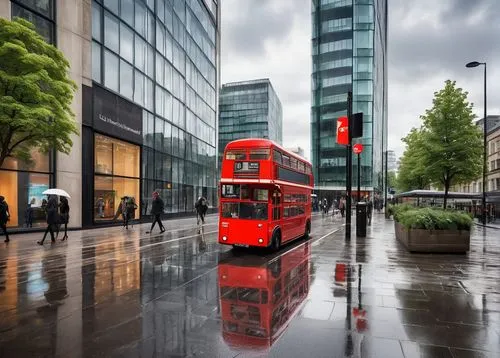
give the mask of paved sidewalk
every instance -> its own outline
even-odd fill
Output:
[[[378,350],[380,357],[500,357],[500,236],[498,231],[475,226],[472,231],[470,252],[465,255],[425,254],[409,253],[395,238],[393,220],[385,220],[384,215],[374,215],[373,225],[369,227],[367,238],[356,238],[354,232],[350,242],[345,243],[343,231],[336,234],[334,240],[325,240],[313,245],[321,254],[319,273],[327,284],[329,275],[336,271],[337,263],[347,263],[353,270],[347,278],[348,285],[339,283],[333,286],[334,300],[333,312],[336,312],[339,328],[346,322],[345,309],[346,305],[354,312],[362,312],[358,319],[353,318],[352,325],[346,328],[354,356],[364,356],[363,352],[367,345]],[[318,307],[325,306],[328,301],[325,297],[323,303],[315,303]],[[323,290],[310,294],[314,298]]]

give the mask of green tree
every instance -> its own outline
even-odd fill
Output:
[[[17,18],[12,21],[0,18],[0,167],[8,157],[12,157],[31,162],[31,150],[36,147],[45,152],[51,149],[66,153],[70,152],[72,144],[71,135],[78,133],[71,105],[77,86],[69,77],[69,64],[61,51],[46,42],[35,30],[34,26],[28,21]]]
[[[397,184],[397,177],[395,172],[391,171],[390,170],[387,174],[387,182],[388,188],[396,188]]]
[[[424,149],[423,142],[424,138],[423,131],[420,129],[413,128],[410,132],[402,141],[406,144],[406,148],[400,161],[400,167],[396,182],[398,190],[404,192],[414,190],[425,189],[430,183],[426,170],[424,159]]]
[[[434,94],[433,105],[421,118],[423,122],[422,141],[421,140],[422,157],[426,175],[433,184],[443,187],[445,192],[444,199],[444,207],[446,209],[449,189],[452,185],[466,183],[478,178],[482,169],[482,136],[480,130],[474,123],[475,116],[472,111],[472,105],[467,100],[468,93],[457,87],[455,81],[447,80],[443,89]]]

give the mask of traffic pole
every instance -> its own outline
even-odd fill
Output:
[[[360,185],[361,176],[360,175],[360,153],[358,153],[357,156],[357,189],[358,193],[357,197],[357,201],[360,202],[361,198],[360,189],[361,186]]]
[[[348,129],[348,139],[346,165],[347,165],[346,172],[346,219],[345,240],[350,242],[351,234],[351,223],[352,191],[352,129],[353,125],[352,120],[352,91],[347,92],[347,107]]]

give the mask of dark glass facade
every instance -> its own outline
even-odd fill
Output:
[[[346,147],[336,144],[336,118],[347,115],[347,92],[353,90],[353,113],[363,112],[363,137],[353,141],[364,144],[364,151],[361,156],[361,182],[362,190],[383,192],[384,154],[387,148],[387,0],[312,0],[312,18],[313,26],[312,43],[313,63],[312,86],[311,135],[312,143],[311,152],[316,188],[328,190],[345,190],[346,182]],[[357,173],[357,161],[353,160],[353,173]]]
[[[165,201],[165,212],[170,213],[192,212],[196,197],[204,195],[212,206],[217,206],[216,175],[216,145],[219,38],[217,2],[210,0],[93,0],[92,5],[92,77],[95,87],[102,88],[126,100],[143,111],[133,121],[143,121],[136,131],[141,136],[140,140],[135,139],[133,143],[140,144],[140,215],[149,215],[152,190],[158,190]],[[94,199],[104,194],[104,183],[99,182],[102,193],[97,193],[98,187],[94,187]],[[93,113],[94,128],[101,113]],[[106,135],[111,134],[97,128],[98,133]],[[99,215],[94,202],[94,215]]]
[[[251,138],[266,138],[282,144],[282,105],[277,95],[268,79],[230,83],[223,85],[220,93],[219,114],[219,161],[222,156],[226,144],[236,139]]]

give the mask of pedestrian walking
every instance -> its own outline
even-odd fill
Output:
[[[203,225],[204,224],[204,220],[206,213],[208,209],[208,205],[207,201],[205,197],[201,196],[202,197],[199,197],[195,204],[195,208],[197,213],[197,225],[201,224],[200,223],[200,218]]]
[[[68,201],[69,200],[65,197],[60,197],[59,209],[60,217],[60,224],[64,224],[64,235],[61,241],[65,241],[68,237],[67,232],[67,227],[69,220],[69,213],[70,209]]]
[[[37,242],[39,245],[43,245],[45,238],[49,232],[51,236],[51,242],[53,243],[55,242],[54,227],[57,223],[57,214],[58,208],[57,197],[53,195],[50,195],[46,205],[46,218],[47,226],[42,240]]]
[[[344,198],[341,198],[339,204],[339,208],[342,218],[345,217],[345,210],[346,202]]]
[[[159,195],[160,194],[156,191],[152,193],[153,200],[152,202],[151,213],[154,217],[154,219],[152,223],[151,228],[147,233],[152,233],[154,227],[157,222],[161,232],[161,233],[165,232],[165,229],[162,223],[161,219],[161,215],[164,211],[164,203]]]
[[[368,195],[367,195],[365,200],[367,205],[367,213],[368,225],[370,226],[371,224],[373,211],[373,207],[374,205],[372,199],[371,201]]]
[[[323,216],[327,214],[328,212],[328,200],[325,198],[323,198],[322,204]]]
[[[2,230],[5,236],[6,237],[4,241],[7,243],[10,241],[7,229],[7,223],[10,219],[10,215],[8,205],[3,196],[0,196],[0,227]]]
[[[26,210],[25,213],[25,224],[27,228],[32,228],[33,220],[33,206],[36,202],[35,198],[32,198],[32,199],[28,205]]]
[[[125,220],[125,226],[128,231],[128,227],[129,221],[135,219],[135,211],[138,207],[135,202],[135,199],[132,197],[126,197],[125,204],[125,216],[124,214]]]

